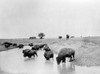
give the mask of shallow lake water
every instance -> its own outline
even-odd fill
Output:
[[[37,52],[38,56],[38,57],[33,58],[29,59],[28,58],[24,58],[23,55],[22,50],[24,49],[12,49],[12,50],[0,52],[0,74],[99,74],[100,72],[100,67],[83,67],[74,65],[73,63],[67,62],[64,64],[57,65],[55,58],[57,56],[55,55],[54,59],[49,60],[51,61],[46,61],[43,55],[45,53],[43,52],[45,51],[41,50]]]

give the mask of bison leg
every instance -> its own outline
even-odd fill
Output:
[[[34,54],[31,56],[35,57],[35,54]]]
[[[68,62],[72,62],[73,61],[72,58],[73,55],[70,56],[70,61]]]
[[[22,55],[25,57],[26,57],[26,55]]]
[[[52,58],[55,56],[52,54],[51,57]]]
[[[49,60],[49,58],[46,58],[46,60]]]
[[[37,53],[35,51],[35,55],[38,57]]]
[[[66,59],[64,57],[62,60],[62,63],[66,63]]]
[[[73,53],[73,54],[72,57],[73,55],[73,60],[75,60],[75,53]]]
[[[27,57],[31,58],[31,54],[30,56]]]

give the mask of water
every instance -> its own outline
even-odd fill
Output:
[[[63,64],[57,65],[55,58],[57,56],[55,55],[54,59],[49,60],[51,61],[46,61],[43,55],[44,51],[40,50],[42,51],[38,51],[38,57],[29,59],[28,58],[24,58],[22,52],[23,49],[14,49],[12,50],[0,52],[0,74],[99,74],[100,72],[100,67],[84,67],[73,65],[73,63],[67,62],[65,63],[67,64]]]

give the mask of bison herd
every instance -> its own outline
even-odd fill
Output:
[[[3,42],[5,43],[0,44],[6,48],[23,48],[25,46],[22,44],[20,44],[8,42]]]
[[[31,44],[31,49],[27,49],[23,50],[23,54],[25,58],[26,57],[31,58],[33,56],[34,57],[38,57],[37,53],[38,51],[43,49],[45,51],[44,54],[45,59],[48,60],[51,58],[54,58],[54,54],[52,50],[51,50],[47,44],[44,44],[34,45],[31,43],[30,42],[29,47]]]
[[[33,45],[35,44],[31,43],[27,45],[31,47],[31,49],[26,49],[22,50],[23,56],[24,57],[32,58],[33,57],[38,57],[37,51],[38,52],[39,50],[43,50],[44,52],[44,57],[46,60],[50,60],[50,58],[54,58],[54,53],[50,48],[48,45],[49,44],[39,44]],[[71,48],[62,48],[58,53],[57,58],[56,56],[56,61],[58,65],[62,62],[63,63],[67,62],[66,61],[66,58],[70,58],[69,62],[71,62],[75,60],[75,50]],[[4,46],[6,47],[4,48],[8,48],[13,46],[13,47],[21,49],[26,45],[21,44],[6,42],[5,42],[1,44]]]

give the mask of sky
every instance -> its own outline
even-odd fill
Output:
[[[31,36],[37,36],[41,32],[43,32],[44,33],[46,38],[54,38],[52,37],[58,38],[56,37],[61,36],[65,37],[67,33],[68,34],[74,36],[100,36],[100,1],[98,0],[0,0],[0,38],[27,38]]]

